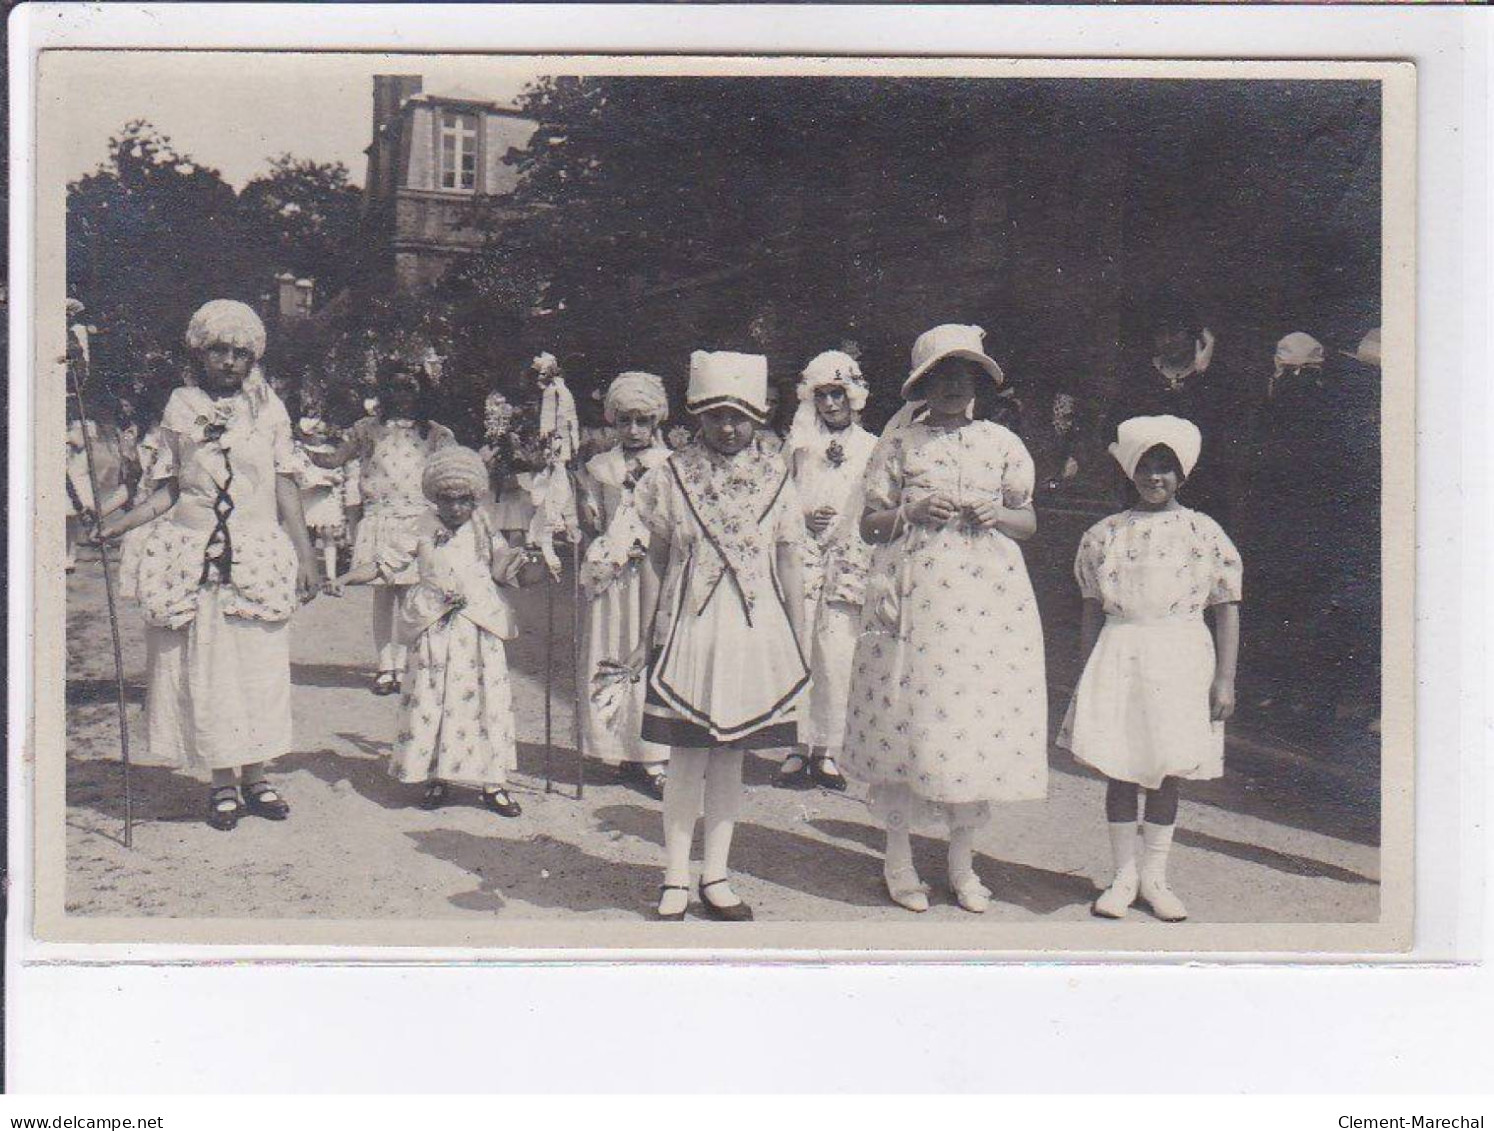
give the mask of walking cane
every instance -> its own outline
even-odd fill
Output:
[[[552,576],[546,583],[546,638],[545,661],[544,715],[545,751],[544,766],[546,794],[553,792],[553,754],[552,715],[554,631],[555,611],[555,580]]]
[[[580,801],[584,798],[585,776],[585,761],[583,715],[587,690],[587,674],[583,670],[582,630],[583,624],[582,598],[580,584],[581,540],[578,536],[573,542],[572,549],[573,644],[572,654],[574,675],[573,715],[577,770],[576,800]]]
[[[131,789],[129,735],[120,631],[113,582],[109,567],[107,543],[99,540],[100,560],[104,578],[106,600],[112,639],[122,760],[125,824],[123,842],[126,848],[132,848],[133,809]],[[101,497],[89,429],[90,419],[86,410],[78,366],[68,365],[69,376],[80,419],[86,463],[94,506],[98,508]],[[101,518],[95,509],[95,518]]]

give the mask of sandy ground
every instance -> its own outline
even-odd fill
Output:
[[[98,561],[90,553],[68,582],[67,909],[78,915],[421,920],[470,917],[639,919],[649,917],[661,875],[660,805],[589,761],[584,798],[577,801],[569,678],[554,695],[555,771],[567,793],[544,792],[544,599],[535,592],[521,638],[511,646],[522,765],[513,790],[525,813],[509,821],[481,809],[471,793],[437,813],[417,809],[418,790],[388,778],[384,758],[396,726],[396,700],[369,694],[370,594],[356,589],[343,599],[320,598],[299,615],[292,632],[296,753],[279,762],[274,776],[295,810],[284,825],[248,817],[229,835],[204,825],[205,785],[172,770],[136,767],[134,849],[123,848],[119,752],[107,618]],[[1198,921],[1337,922],[1373,920],[1378,912],[1377,808],[1373,770],[1341,752],[1312,758],[1255,735],[1244,721],[1231,738],[1228,775],[1222,782],[1186,786],[1171,880]],[[888,904],[880,886],[879,831],[869,820],[862,791],[791,793],[769,786],[775,762],[753,757],[747,765],[747,796],[733,851],[736,888],[764,920],[905,920],[908,913]],[[1054,749],[1049,799],[1001,807],[979,842],[978,870],[996,895],[990,916],[1008,920],[1083,919],[1109,862],[1100,781]],[[141,742],[144,652],[137,612],[123,617],[132,734]],[[922,837],[916,843],[920,871],[935,884],[944,877],[940,842]],[[555,616],[562,635],[557,666],[568,678],[570,609],[562,593]],[[965,917],[937,886],[929,920]],[[1056,683],[1067,677],[1057,655],[1050,657]]]

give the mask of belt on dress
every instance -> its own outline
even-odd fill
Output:
[[[1105,620],[1106,626],[1130,627],[1173,627],[1203,623],[1202,616],[1183,614],[1161,617],[1128,617],[1107,614]]]

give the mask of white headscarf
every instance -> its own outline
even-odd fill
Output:
[[[667,393],[662,379],[653,374],[637,371],[629,371],[621,374],[610,383],[605,396],[603,410],[607,424],[614,424],[616,415],[620,411],[635,410],[654,416],[656,424],[661,424],[667,419],[669,408]]]
[[[814,399],[815,390],[832,385],[843,388],[852,411],[858,413],[864,409],[870,391],[856,359],[839,350],[828,350],[819,354],[804,367],[797,388],[798,404],[786,444],[787,451],[809,446],[825,429],[819,418]]]
[[[1268,395],[1274,393],[1276,386],[1286,370],[1307,367],[1321,368],[1324,363],[1324,348],[1318,340],[1303,332],[1293,332],[1282,338],[1276,348],[1274,362],[1274,373],[1268,389]]]
[[[1201,432],[1191,421],[1171,415],[1134,417],[1122,422],[1117,429],[1117,440],[1109,445],[1109,452],[1118,462],[1128,478],[1133,477],[1138,463],[1143,454],[1153,447],[1161,445],[1170,449],[1177,458],[1185,478],[1191,475],[1201,453]]]
[[[215,299],[206,303],[193,314],[185,334],[185,343],[189,350],[198,353],[218,344],[247,349],[253,353],[254,363],[241,389],[255,414],[275,396],[258,363],[264,354],[267,342],[265,327],[258,315],[246,304],[235,300]],[[195,373],[190,370],[185,383],[196,386]]]

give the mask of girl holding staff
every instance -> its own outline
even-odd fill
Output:
[[[290,807],[265,777],[266,763],[291,749],[289,619],[301,601],[312,599],[322,580],[302,514],[290,422],[284,406],[257,368],[265,347],[265,330],[257,315],[243,303],[215,299],[194,314],[186,334],[197,382],[172,392],[160,428],[162,445],[150,472],[157,486],[147,502],[102,524],[99,535],[110,539],[155,519],[141,548],[137,587],[147,623],[154,631],[147,678],[148,760],[160,764],[209,769],[212,779],[207,822],[215,829],[232,831],[245,811],[274,820],[285,820]]]

